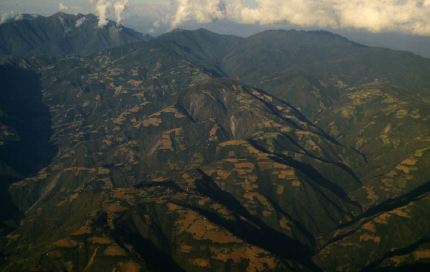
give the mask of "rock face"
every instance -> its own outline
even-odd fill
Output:
[[[1,240],[1,266],[4,271],[30,270],[57,271],[299,271],[337,270],[350,271],[388,269],[395,267],[421,268],[428,262],[430,144],[429,84],[425,72],[430,70],[430,61],[406,53],[363,47],[331,34],[318,32],[267,32],[246,39],[219,35],[204,30],[172,32],[151,41],[136,43],[104,51],[90,57],[44,58],[10,62],[5,71],[34,73],[42,91],[41,104],[49,109],[49,133],[44,135],[56,149],[46,162],[11,185],[9,191],[14,205],[25,214],[19,227],[9,228]],[[407,64],[411,71],[425,71],[413,75],[401,67]],[[5,123],[11,132],[16,127]],[[7,165],[7,158],[2,158],[1,164]]]

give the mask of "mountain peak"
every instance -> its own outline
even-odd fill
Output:
[[[37,19],[24,22],[19,20],[12,25],[7,23],[0,25],[0,54],[14,54],[23,56],[32,55],[68,55],[72,54],[87,55],[100,51],[107,48],[114,47],[129,43],[141,41],[150,39],[140,33],[111,21],[104,27],[98,27],[98,18],[92,14],[70,14],[62,12],[58,12],[48,17],[39,16]]]
[[[404,52],[359,46],[338,35],[325,31],[270,30],[245,38],[218,34],[205,29],[188,30],[178,29],[147,42],[136,32],[112,21],[99,28],[97,16],[61,12],[48,17],[0,25],[0,50],[27,57],[11,59],[0,57],[0,81],[0,265],[0,271],[332,271],[392,271],[391,266],[408,265],[428,258],[430,221],[430,106],[430,61]]]

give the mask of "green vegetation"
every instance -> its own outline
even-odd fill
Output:
[[[32,153],[43,154],[43,164],[34,165],[31,171],[24,171],[15,165],[25,165],[25,160],[13,165],[7,161],[8,156],[1,157],[0,166],[2,173],[11,168],[21,176],[9,188],[10,196],[19,210],[25,213],[20,225],[9,224],[0,240],[1,256],[0,267],[5,271],[41,270],[46,271],[351,271],[391,269],[429,264],[429,247],[430,101],[430,61],[407,53],[361,46],[336,35],[324,32],[275,31],[265,32],[246,39],[219,35],[205,30],[172,32],[153,40],[125,45],[85,57],[33,58],[2,67],[2,74],[27,75],[35,80],[36,105],[42,107],[33,116],[45,130],[30,146],[18,145],[25,151],[39,143],[48,145]],[[4,124],[18,132],[24,143],[28,133],[20,133],[19,126],[31,128],[32,118]],[[26,98],[13,98],[24,106],[18,113],[29,107]],[[0,107],[10,117],[13,112],[3,103]],[[55,154],[42,152],[56,145]]]

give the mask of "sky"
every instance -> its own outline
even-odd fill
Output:
[[[175,28],[194,23],[203,24],[215,21],[225,20],[239,24],[266,26],[281,24],[285,24],[303,28],[317,28],[342,30],[349,29],[372,32],[394,32],[414,34],[424,36],[430,36],[430,0],[60,0],[0,0],[0,13],[3,18],[15,13],[34,13],[44,15],[48,15],[60,10],[71,13],[95,13],[100,16],[101,26],[109,19],[122,22],[140,22],[152,25],[152,30],[156,31],[160,28]]]

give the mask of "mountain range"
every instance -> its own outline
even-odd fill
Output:
[[[111,47],[125,45],[125,44],[150,39],[150,35],[144,35],[131,29],[110,21],[103,27],[98,26],[98,18],[94,15],[90,14],[86,15],[81,14],[77,15],[73,15],[60,12],[48,17],[27,15],[21,16],[21,20],[11,20],[0,25],[0,54],[8,54],[27,57],[35,55],[61,56],[64,55],[89,55]]]
[[[430,60],[410,53],[360,45],[333,33],[321,31],[265,31],[246,38],[217,34],[204,29],[192,31],[177,30],[152,38],[110,22],[105,28],[98,28],[96,17],[91,15],[59,14],[0,25],[0,83],[0,177],[1,187],[0,232],[0,271],[428,271],[430,257]]]

